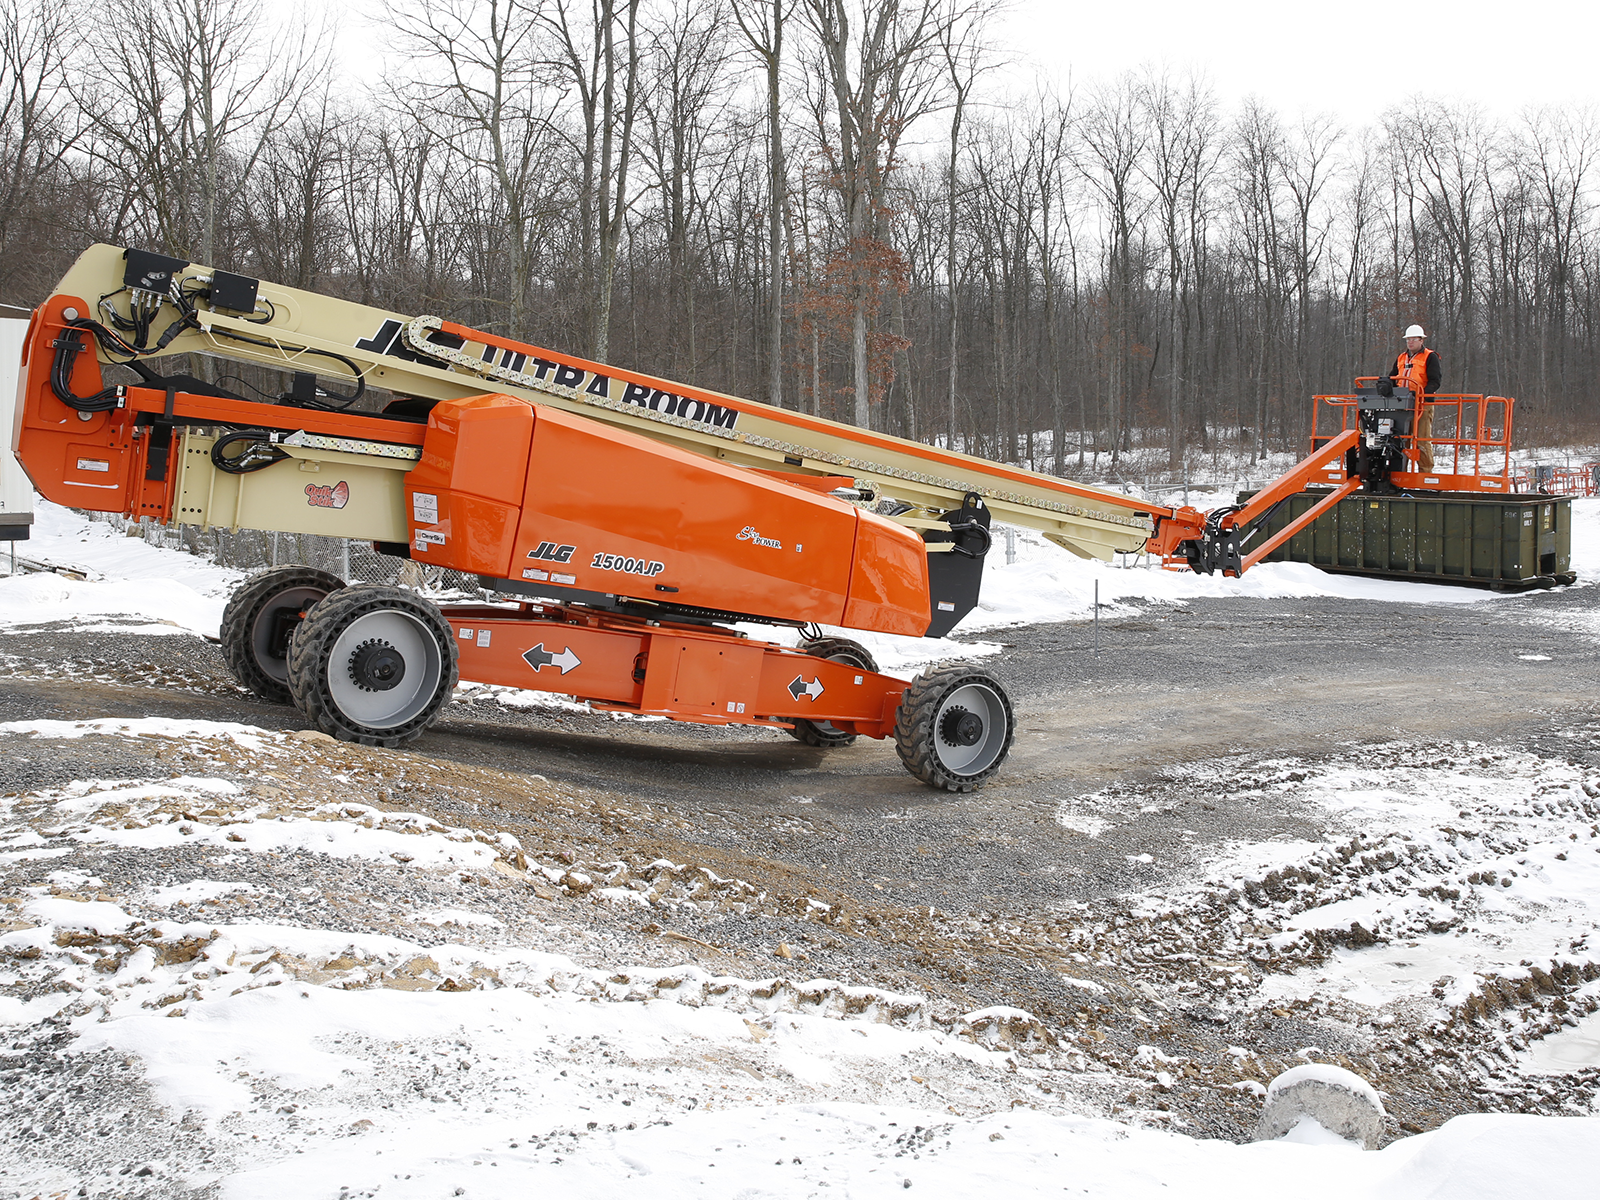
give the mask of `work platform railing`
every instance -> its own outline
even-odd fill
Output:
[[[1516,490],[1540,492],[1551,495],[1582,497],[1593,497],[1600,494],[1600,462],[1587,462],[1578,466],[1565,465],[1557,466],[1536,465],[1519,471],[1515,478]]]
[[[1515,399],[1509,397],[1475,394],[1441,393],[1426,397],[1415,407],[1412,432],[1400,438],[1410,470],[1396,472],[1390,477],[1398,488],[1437,491],[1518,491],[1510,457]],[[1311,448],[1315,452],[1337,435],[1359,426],[1358,397],[1354,394],[1314,396]],[[1419,437],[1415,431],[1425,410],[1432,413],[1432,424],[1425,437]],[[1421,444],[1432,450],[1433,462],[1429,470],[1422,469]],[[1353,383],[1357,390],[1378,383],[1378,377],[1358,377]]]

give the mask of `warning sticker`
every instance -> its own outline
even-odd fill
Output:
[[[76,460],[78,471],[95,472],[109,472],[111,464],[107,461],[81,458]]]
[[[413,515],[414,522],[420,524],[438,524],[438,500],[436,495],[427,493],[415,492],[412,497]]]

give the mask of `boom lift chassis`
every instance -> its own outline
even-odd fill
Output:
[[[97,245],[86,252],[32,319],[13,447],[39,491],[57,503],[163,521],[369,538],[380,551],[471,573],[511,602],[437,605],[402,588],[356,584],[300,566],[249,579],[227,604],[220,636],[231,670],[262,699],[295,703],[318,728],[343,739],[394,747],[419,736],[447,703],[458,679],[574,695],[602,710],[698,722],[777,727],[818,748],[891,736],[908,771],[934,788],[970,792],[999,769],[1014,738],[1011,700],[993,674],[956,664],[905,681],[880,673],[866,648],[822,625],[942,637],[977,603],[992,516],[1034,528],[1080,556],[1149,549],[1171,566],[1237,576],[1357,487],[1444,487],[1443,479],[1415,477],[1411,398],[1361,389],[1340,432],[1314,442],[1311,456],[1244,506],[1211,513],[1149,505],[1119,494],[575,358],[432,317],[410,318],[142,252]],[[156,373],[147,360],[189,352],[272,368],[294,377],[283,396],[255,401],[193,376]],[[1255,524],[1278,503],[1315,481],[1334,484],[1327,500],[1259,546],[1250,545]],[[731,628],[736,621],[788,626],[803,633],[798,648],[753,640]],[[378,414],[354,409],[369,385],[395,397]],[[134,380],[108,385],[103,365],[131,368]],[[1475,473],[1472,486],[1509,486]]]

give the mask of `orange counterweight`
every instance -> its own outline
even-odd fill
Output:
[[[421,461],[405,480],[411,555],[417,561],[487,576],[512,590],[557,599],[601,596],[799,623],[818,623],[921,636],[931,621],[926,544],[913,531],[778,475],[721,463],[555,409],[502,394],[438,403],[431,412]]]

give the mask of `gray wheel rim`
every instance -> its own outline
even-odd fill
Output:
[[[306,587],[290,589],[279,594],[262,607],[251,628],[250,639],[254,658],[257,664],[266,674],[280,683],[287,685],[288,675],[286,659],[271,652],[270,646],[276,615],[286,609],[297,612],[324,599],[327,593],[323,590]]]
[[[404,725],[426,711],[442,678],[442,654],[431,630],[422,621],[405,612],[391,609],[368,613],[351,622],[334,642],[327,664],[328,691],[342,714],[349,720],[370,728],[385,729]],[[405,664],[405,673],[395,688],[376,692],[359,686],[351,677],[350,662],[358,648],[375,639],[388,643],[399,653]]]
[[[980,682],[969,682],[954,689],[944,698],[935,714],[930,732],[934,751],[941,766],[952,776],[968,777],[982,773],[997,762],[1005,748],[1008,730],[1008,719],[1004,702],[996,689]],[[945,740],[941,733],[945,716],[954,708],[961,708],[978,716],[983,722],[983,735],[971,746],[953,744]]]

